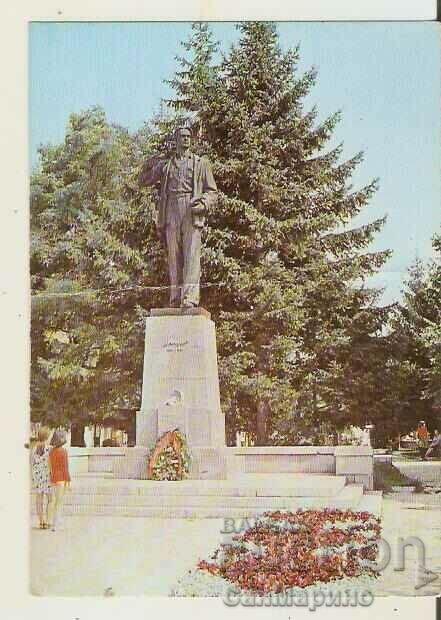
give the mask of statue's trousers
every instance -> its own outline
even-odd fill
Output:
[[[179,306],[183,303],[188,303],[196,306],[199,305],[199,297],[201,238],[201,229],[194,227],[190,205],[191,193],[172,193],[167,196],[166,222],[166,235],[170,283],[170,306]]]

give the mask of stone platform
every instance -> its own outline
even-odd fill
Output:
[[[229,474],[237,472],[254,473],[273,473],[278,475],[285,473],[330,474],[344,476],[347,482],[363,484],[365,490],[373,490],[373,448],[364,446],[265,446],[259,447],[227,448]]]
[[[373,490],[373,448],[358,446],[342,446],[338,447],[326,446],[273,446],[269,447],[249,447],[245,448],[231,447],[195,447],[191,449],[192,457],[191,479],[206,479],[227,480],[240,474],[273,474],[275,485],[281,476],[288,474],[305,474],[342,476],[348,482],[363,485],[365,490]],[[97,473],[108,472],[121,479],[145,479],[147,475],[147,462],[149,449],[145,447],[133,448],[69,448],[70,467],[73,473]]]
[[[70,491],[65,496],[64,514],[69,515],[97,515],[139,517],[182,518],[251,518],[270,510],[296,510],[300,508],[333,508],[363,510],[378,512],[381,508],[381,494],[365,494],[361,484],[347,484],[344,476],[334,476],[290,474],[275,476],[271,474],[245,474],[236,476],[228,480],[186,480],[174,482],[169,481],[133,480],[115,479],[108,473],[99,475],[85,474],[73,477]]]
[[[136,419],[137,446],[133,448],[70,449],[69,458],[74,479],[71,493],[66,496],[65,512],[72,514],[97,514],[123,516],[212,518],[230,518],[252,517],[266,511],[334,507],[367,510],[366,505],[381,503],[381,497],[365,495],[373,489],[373,448],[347,446],[337,447],[325,446],[228,448],[225,444],[225,418],[221,409],[217,363],[215,327],[208,312],[202,308],[179,309],[173,308],[152,309],[146,323],[144,364],[141,408]],[[146,480],[149,454],[159,438],[177,428],[186,436],[191,459],[189,480],[176,482]]]

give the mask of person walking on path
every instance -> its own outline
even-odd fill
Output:
[[[49,519],[51,530],[55,532],[58,522],[59,514],[63,504],[65,491],[70,485],[70,477],[68,463],[68,455],[66,449],[63,447],[66,442],[66,433],[60,429],[54,432],[51,442],[52,448],[49,454],[49,461],[51,476],[51,481],[54,491],[51,497],[51,501],[49,505]]]
[[[42,427],[38,430],[37,437],[37,441],[31,451],[31,465],[32,487],[36,495],[36,509],[39,520],[39,525],[40,529],[46,529],[49,527],[48,508],[53,490],[51,484],[49,458],[50,449],[47,444],[50,434],[50,430],[46,427]]]
[[[420,455],[421,460],[425,460],[425,455],[429,445],[429,438],[428,431],[426,426],[425,421],[421,420],[418,425],[416,432],[417,445]]]

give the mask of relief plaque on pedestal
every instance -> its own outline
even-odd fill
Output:
[[[157,414],[158,418],[158,437],[162,436],[165,433],[177,429],[183,434],[187,435],[186,411],[184,407],[182,393],[177,390],[172,393],[170,398],[158,408]]]

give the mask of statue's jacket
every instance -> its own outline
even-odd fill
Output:
[[[166,213],[168,196],[167,189],[168,179],[171,163],[171,159],[167,160],[163,159],[152,158],[144,164],[140,174],[139,181],[141,185],[153,185],[160,184],[160,195],[157,216],[157,229],[164,230],[166,226]],[[202,198],[203,203],[207,208],[216,202],[217,194],[217,187],[213,175],[209,161],[206,157],[202,157],[192,154],[193,162],[193,184],[192,199]]]

